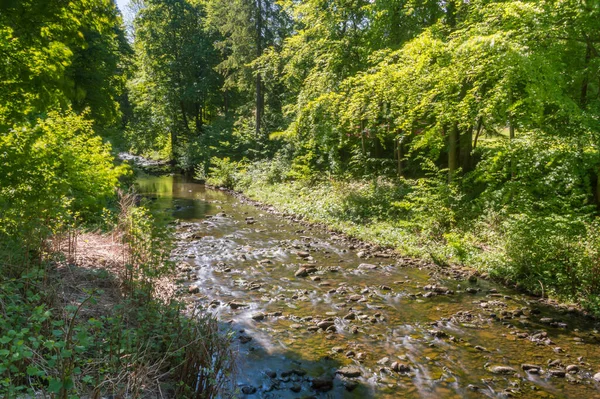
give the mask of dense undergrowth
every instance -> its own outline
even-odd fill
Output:
[[[25,122],[0,137],[0,397],[9,399],[41,394],[51,398],[103,397],[107,395],[135,398],[162,392],[165,397],[214,397],[228,390],[233,362],[229,336],[220,332],[216,319],[206,314],[186,314],[184,304],[176,299],[174,288],[169,296],[162,293],[161,280],[173,274],[174,265],[169,261],[172,244],[172,231],[151,216],[146,209],[135,205],[137,198],[134,194],[117,194],[117,186],[127,186],[132,174],[126,164],[116,165],[109,145],[94,133],[92,121],[81,115],[68,112],[51,112],[33,122]],[[99,250],[90,250],[88,240],[99,241]]]
[[[234,359],[229,336],[221,331],[215,317],[204,313],[187,314],[185,304],[177,299],[174,287],[165,293],[164,277],[170,277],[174,267],[169,261],[172,238],[171,232],[166,226],[160,227],[144,207],[134,207],[135,197],[126,193],[120,200],[121,209],[118,214],[105,213],[105,223],[111,227],[107,233],[89,233],[73,228],[56,233],[46,241],[37,260],[18,265],[2,263],[3,271],[0,283],[0,397],[16,398],[26,394],[43,394],[53,398],[102,397],[109,395],[134,398],[160,394],[167,397],[211,398],[229,392]],[[97,242],[96,249],[89,241]]]
[[[473,173],[449,183],[445,171],[436,169],[432,164],[428,177],[419,179],[406,179],[394,177],[359,178],[338,176],[325,178],[316,174],[302,180],[288,178],[292,167],[282,162],[249,163],[214,160],[207,183],[240,190],[250,197],[331,227],[367,241],[394,248],[404,254],[428,259],[442,266],[453,264],[476,268],[506,282],[533,293],[579,303],[596,314],[600,309],[598,295],[600,288],[600,242],[598,232],[599,221],[585,201],[576,204],[572,194],[561,197],[561,185],[574,176],[535,169],[525,169],[502,185],[494,184],[497,164],[482,165]],[[541,178],[533,193],[522,186]],[[473,187],[478,184],[478,195],[473,195]],[[522,147],[513,151],[525,151]]]

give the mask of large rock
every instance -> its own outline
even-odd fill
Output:
[[[593,376],[593,379],[598,382],[600,382],[600,372],[599,372],[597,373]]]
[[[345,377],[352,378],[359,377],[362,375],[361,371],[358,367],[354,366],[347,366],[341,368],[336,371],[336,374],[339,374]]]

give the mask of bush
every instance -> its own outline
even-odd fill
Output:
[[[242,164],[241,162],[231,161],[230,158],[226,157],[222,159],[216,157],[212,157],[208,177],[205,182],[211,186],[222,187],[232,189],[234,188],[239,178],[239,174]],[[199,179],[202,176],[198,176]]]
[[[0,135],[0,261],[11,264],[28,261],[43,247],[43,242],[47,237],[75,224],[81,218],[94,218],[114,194],[120,177],[128,173],[126,166],[114,166],[110,145],[94,134],[91,121],[85,119],[85,115],[77,115],[72,112],[50,112],[44,119],[38,119],[36,123],[16,126],[5,134]],[[16,248],[24,248],[19,253]]]

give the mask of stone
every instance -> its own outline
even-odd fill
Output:
[[[336,353],[340,353],[344,351],[344,348],[342,347],[334,347],[333,346],[332,351]]]
[[[308,273],[306,268],[299,268],[295,273],[295,277],[304,277],[308,276]]]
[[[191,294],[196,294],[200,292],[200,288],[198,286],[192,285],[190,287],[189,285],[188,292]]]
[[[378,268],[379,267],[373,264],[372,264],[363,263],[358,266],[358,269],[367,270],[373,270]]]
[[[251,341],[252,341],[252,337],[246,336],[247,335],[243,335],[239,337],[239,339],[240,343],[245,344]]]
[[[293,384],[290,388],[290,390],[296,393],[300,392],[302,389],[301,385],[297,384]]]
[[[496,365],[498,366],[491,366],[489,370],[493,373],[496,374],[511,374],[516,372],[516,370],[509,366]]]
[[[600,372],[599,372],[597,373],[593,376],[593,379],[598,382],[600,382]]]
[[[364,297],[361,295],[355,294],[357,295],[353,295],[347,298],[351,301],[354,301],[355,302],[360,300]]]
[[[549,370],[549,374],[555,377],[561,377],[561,378],[565,377],[566,373],[565,370],[559,369],[552,369],[554,370]]]
[[[376,363],[380,365],[384,365],[388,363],[390,359],[388,358],[390,357],[385,357],[381,359]]]
[[[242,303],[236,302],[230,302],[229,305],[232,308],[230,309],[235,309],[233,310],[240,308],[247,307],[248,305]]]
[[[345,377],[351,378],[360,377],[362,374],[361,370],[358,367],[354,366],[347,366],[341,368],[336,371],[336,374],[339,374]]]
[[[334,326],[334,322],[332,321],[323,321],[317,324],[318,329],[319,328],[325,330],[332,326]]]
[[[343,317],[344,320],[354,320],[356,319],[356,315],[354,313],[350,313]]]
[[[246,386],[242,387],[242,393],[246,395],[251,395],[255,393],[256,393],[257,389],[255,387],[251,386]]]
[[[263,313],[259,313],[252,315],[251,318],[256,321],[261,321],[265,319],[265,314]]]
[[[444,338],[448,337],[447,333],[443,331],[439,330],[431,330],[430,329],[429,334],[432,335],[437,338]]]
[[[311,255],[307,252],[303,251],[299,251],[295,254],[299,257],[304,259],[305,258],[311,257],[309,256]]]
[[[405,373],[410,371],[410,368],[406,365],[402,363],[394,362],[393,362],[391,366],[392,370],[393,370],[400,373]]]
[[[321,376],[323,377],[318,377],[313,379],[311,384],[311,388],[318,391],[325,392],[331,390],[333,387],[333,379],[329,377],[325,376]]]
[[[521,367],[522,370],[527,371],[532,371],[539,372],[541,368],[540,366],[532,364],[522,364]]]
[[[566,367],[566,371],[569,373],[577,373],[579,370],[579,366],[575,365],[569,365]]]

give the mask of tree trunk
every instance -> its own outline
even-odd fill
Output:
[[[402,161],[403,153],[402,140],[402,136],[401,136],[396,140],[397,150],[397,173],[399,177],[403,177],[403,168]]]
[[[515,128],[514,123],[510,117],[509,122],[509,139],[511,143],[514,140],[515,136]],[[516,167],[514,159],[514,157],[511,153],[510,161],[511,177],[511,179],[514,179],[516,175]]]
[[[478,140],[483,127],[483,121],[482,117],[480,117],[477,124],[477,128],[475,136],[472,147],[472,150],[475,150],[477,146]]]
[[[448,177],[449,181],[453,181],[453,177],[458,167],[458,146],[459,134],[458,123],[455,123],[450,129],[448,137],[448,171],[449,175]]]
[[[195,125],[196,135],[200,135],[202,131],[203,119],[203,113],[204,109],[198,104],[195,105],[196,108],[195,119]]]
[[[460,167],[462,168],[463,173],[471,171],[472,165],[472,154],[473,126],[470,126],[467,130],[460,135],[459,139],[459,143],[460,147],[459,152]]]
[[[256,137],[258,138],[260,134],[262,118],[264,106],[264,97],[262,81],[260,74],[257,71],[256,78]],[[262,53],[262,32],[263,28],[262,13],[262,0],[257,0],[256,19],[256,48],[257,54],[255,55],[259,58]]]
[[[585,109],[587,105],[588,90],[589,82],[589,77],[588,68],[592,53],[592,49],[589,41],[587,44],[585,57],[585,61],[584,65],[586,69],[584,75],[581,88],[580,97],[580,104],[583,109]]]
[[[185,129],[189,132],[190,129],[187,117],[185,110],[184,102],[182,101],[180,101],[180,108],[182,116],[182,119]]]

